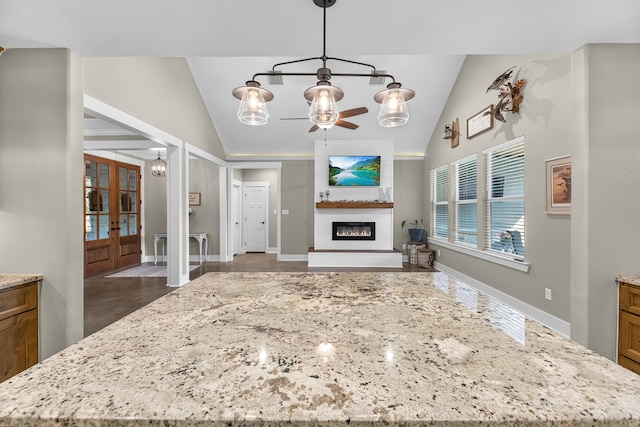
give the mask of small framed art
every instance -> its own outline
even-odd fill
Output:
[[[546,161],[546,212],[554,214],[570,214],[571,210],[571,156],[564,156],[547,160]]]

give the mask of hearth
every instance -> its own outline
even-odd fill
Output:
[[[375,240],[375,222],[332,222],[332,240]]]

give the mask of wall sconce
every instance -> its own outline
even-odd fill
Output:
[[[459,118],[456,118],[455,121],[450,124],[445,124],[444,135],[444,139],[451,140],[451,147],[453,148],[459,144]]]

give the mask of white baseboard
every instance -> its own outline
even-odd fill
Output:
[[[142,263],[155,263],[155,256],[144,256],[140,258]],[[204,257],[204,261],[208,261],[215,262],[220,260],[219,255],[208,255]],[[199,263],[201,258],[197,255],[190,255],[189,258],[189,263]],[[167,262],[167,256],[158,255],[157,260],[159,262]]]
[[[569,338],[571,334],[571,324],[546,312],[524,302],[473,278],[453,269],[439,263],[435,261],[434,267],[439,270],[492,297],[517,310],[526,316]]]
[[[272,254],[277,253],[277,247],[269,247],[268,249],[267,247],[266,253]]]

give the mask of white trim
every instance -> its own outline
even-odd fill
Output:
[[[84,154],[86,154],[111,160],[113,160],[121,163],[125,163],[141,167],[141,174],[145,175],[144,174],[144,169],[146,162],[138,158],[130,157],[121,153],[116,153],[109,151],[104,151],[84,150]]]
[[[278,258],[278,261],[308,261],[308,255],[290,254],[280,254]]]
[[[482,151],[482,154],[485,155],[488,153],[500,150],[516,144],[519,143],[524,142],[524,136],[520,136],[513,139],[499,145],[495,146],[492,147]]]
[[[266,253],[270,254],[274,254],[275,252],[277,255],[277,247],[267,247],[266,252]]]
[[[570,339],[571,329],[571,324],[544,311],[528,304],[488,285],[435,261],[435,268],[496,299],[510,306],[530,318]]]
[[[148,139],[156,142],[162,145],[171,145],[177,147],[181,147],[183,143],[180,139],[142,121],[97,99],[85,94],[83,96],[84,108],[93,116],[114,124],[131,131]]]
[[[277,161],[300,160],[306,161],[309,160],[314,160],[314,155],[312,154],[280,155],[269,156],[251,155],[253,156],[235,155],[231,154],[227,156],[227,160],[230,164],[236,162],[252,162],[257,161],[261,162],[268,161]]]
[[[456,244],[436,238],[428,237],[428,243],[437,246],[441,246],[445,248],[488,261],[524,272],[529,272],[530,266],[531,264],[518,258],[509,258],[493,254],[488,251],[484,251],[461,244]]]
[[[207,160],[221,167],[227,167],[227,163],[223,160],[197,147],[185,142],[185,148],[188,154],[192,154],[197,157],[202,159]]]

